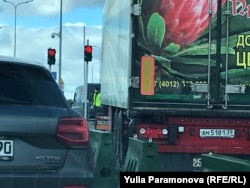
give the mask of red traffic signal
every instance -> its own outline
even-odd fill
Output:
[[[55,56],[56,52],[56,50],[54,49],[48,49],[48,55],[52,57]]]
[[[55,58],[56,52],[56,50],[54,49],[49,48],[48,51],[48,64],[50,65],[54,65],[56,60]]]
[[[85,53],[92,53],[92,46],[87,45],[86,47],[85,45]]]
[[[88,45],[86,45],[84,49],[84,60],[87,61],[87,62],[92,60],[92,46]]]

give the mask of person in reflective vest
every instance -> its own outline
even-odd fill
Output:
[[[96,87],[95,90],[93,97],[93,106],[95,109],[95,113],[98,113],[100,111],[101,103],[101,95],[99,87]]]

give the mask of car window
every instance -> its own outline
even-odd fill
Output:
[[[53,79],[49,72],[44,69],[33,66],[25,66],[21,64],[5,63],[0,63],[0,85],[1,89],[0,96],[2,98],[6,98],[10,99],[14,101],[19,101],[28,102],[35,105],[57,106],[61,106],[66,103],[64,103],[64,99],[62,94],[56,83]]]
[[[84,101],[84,93],[83,88],[84,90],[83,86],[80,86],[76,88],[74,96],[74,100],[76,104],[82,104]]]

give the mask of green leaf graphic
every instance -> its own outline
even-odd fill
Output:
[[[175,53],[179,51],[180,49],[180,45],[173,43],[171,43],[162,50],[164,50],[171,53]]]
[[[159,47],[160,48],[162,44],[164,38],[165,30],[165,23],[163,18],[157,13],[153,13],[150,18],[147,27],[147,38],[149,42],[150,43],[154,45]]]

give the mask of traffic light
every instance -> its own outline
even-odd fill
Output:
[[[92,61],[92,46],[88,45],[86,45],[84,49],[84,60],[88,62],[88,61]]]
[[[56,52],[56,50],[54,49],[49,48],[48,51],[48,64],[50,65],[54,65],[56,60],[55,58]]]

